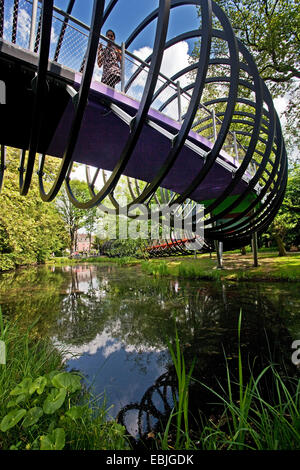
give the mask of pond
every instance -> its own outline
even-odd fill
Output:
[[[46,266],[24,269],[0,275],[0,303],[4,313],[13,317],[17,315],[28,325],[40,318],[36,325],[40,335],[50,337],[57,347],[66,351],[66,365],[68,369],[80,371],[96,396],[105,393],[107,407],[113,405],[109,412],[109,416],[118,416],[133,436],[142,435],[154,426],[155,422],[168,414],[172,406],[172,394],[176,388],[176,378],[168,347],[168,341],[175,347],[174,340],[177,332],[188,368],[196,357],[194,373],[199,380],[211,386],[226,382],[226,364],[230,365],[231,374],[237,377],[238,333],[238,318],[242,311],[241,348],[244,362],[262,369],[270,360],[277,363],[284,363],[289,373],[294,374],[297,368],[291,361],[293,340],[300,340],[300,306],[299,283],[253,283],[240,282],[230,283],[168,278],[156,278],[142,272],[139,266],[132,267],[96,264],[81,264],[61,267]],[[207,398],[196,389],[190,396],[196,407],[205,409]]]

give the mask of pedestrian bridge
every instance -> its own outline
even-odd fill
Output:
[[[0,184],[4,178],[6,145],[20,149],[20,194],[27,195],[38,158],[39,162],[38,180],[43,201],[52,201],[65,183],[70,200],[78,207],[87,208],[97,205],[106,211],[106,201],[120,209],[118,196],[126,184],[128,210],[138,203],[171,205],[175,203],[180,207],[190,202],[196,221],[198,203],[204,206],[205,238],[241,244],[252,235],[265,229],[274,218],[283,200],[287,176],[287,158],[279,120],[267,87],[260,78],[255,64],[248,50],[235,36],[226,16],[217,5],[209,0],[167,0],[153,1],[153,10],[138,22],[122,43],[116,42],[122,53],[121,80],[115,89],[101,82],[101,71],[95,62],[99,43],[106,45],[108,40],[103,34],[112,14],[117,14],[123,0],[94,0],[91,24],[87,25],[71,14],[77,1],[70,0],[65,12],[55,6],[53,1],[1,0],[0,5],[0,52],[1,108],[2,114]],[[164,59],[174,50],[173,62],[178,44],[196,42],[199,47],[199,55],[188,65],[169,76],[164,69]],[[199,8],[199,28],[170,34],[168,28],[172,15],[184,7]],[[74,163],[87,165],[86,177],[91,200],[83,202],[72,191],[71,171]],[[153,46],[142,60],[134,51],[134,44],[150,26],[153,30]],[[49,156],[56,157],[60,163],[56,179],[50,185],[45,176]]]

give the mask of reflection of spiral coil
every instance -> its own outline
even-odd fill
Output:
[[[101,190],[95,191],[95,175],[92,179],[87,172],[87,181],[91,199],[86,203],[76,199],[70,179],[74,151],[83,119],[92,80],[101,26],[118,6],[118,0],[111,0],[104,11],[104,0],[95,0],[87,48],[82,61],[83,74],[79,90],[74,100],[75,112],[62,162],[57,176],[50,190],[46,193],[43,174],[45,158],[42,154],[39,175],[39,181],[42,200],[49,201],[55,198],[64,180],[70,200],[78,207],[87,208],[97,205],[105,209],[101,202],[108,196],[118,210],[120,206],[113,193],[122,175],[126,172],[136,146],[142,137],[142,131],[145,126],[152,126],[169,140],[169,150],[152,180],[145,186],[136,181],[134,189],[128,177],[128,184],[131,200],[127,205],[130,218],[135,216],[129,211],[136,203],[146,203],[149,208],[152,202],[162,201],[158,197],[165,180],[174,170],[181,152],[186,146],[199,157],[199,166],[197,171],[184,181],[180,193],[164,189],[165,200],[168,205],[195,201],[204,205],[205,238],[232,241],[248,239],[253,232],[260,232],[273,220],[283,200],[287,177],[287,158],[279,121],[267,88],[259,76],[256,65],[247,49],[234,35],[232,28],[226,16],[219,6],[210,0],[159,0],[159,6],[140,23],[125,41],[125,51],[149,25],[155,25],[156,30],[153,51],[146,60],[137,67],[125,84],[124,91],[128,93],[138,77],[148,68],[148,73],[139,105],[134,115],[129,116],[106,99],[107,107],[128,125],[128,136],[120,156],[110,176],[104,180]],[[35,159],[39,146],[40,121],[44,112],[43,103],[47,88],[47,71],[53,16],[53,1],[43,1],[40,22],[41,41],[37,74],[33,84],[34,92],[32,125],[27,158],[23,149],[20,167],[20,184],[21,194],[27,194],[31,181]],[[196,40],[200,42],[199,60],[170,77],[172,83],[189,76],[189,83],[171,95],[163,95],[169,83],[161,80],[160,70],[164,52],[181,41]],[[176,135],[159,128],[149,117],[149,112],[156,100],[160,100],[159,111],[164,111],[179,98],[180,93],[189,97],[188,107],[180,117]],[[201,25],[199,29],[187,31],[167,40],[167,33],[170,14],[174,9],[189,5],[198,6],[201,14]],[[214,198],[197,197],[197,191],[208,185],[222,169],[222,175],[231,175],[221,187],[215,186]],[[64,31],[62,27],[56,48],[54,60],[59,62],[59,54],[64,42]],[[65,30],[75,1],[71,0],[62,25]],[[1,157],[0,178],[1,182],[5,166],[4,157]],[[222,54],[215,53],[217,44],[221,45]],[[193,213],[193,220],[197,221],[197,213]]]
[[[167,421],[174,405],[173,398],[176,397],[177,389],[177,382],[174,375],[173,379],[170,373],[165,373],[158,378],[152,386],[147,389],[140,402],[127,405],[119,411],[117,418],[119,423],[125,426],[128,434],[131,434],[128,429],[127,420],[128,415],[133,411],[137,411],[137,438],[141,439],[146,438],[148,434]]]

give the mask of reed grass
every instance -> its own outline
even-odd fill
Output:
[[[183,448],[188,449],[191,445],[191,441],[189,433],[189,420],[188,393],[189,385],[194,366],[194,361],[187,373],[183,354],[180,349],[178,334],[176,329],[175,347],[175,351],[168,340],[168,346],[176,372],[178,383],[178,399],[174,398],[175,405],[169,417],[165,430],[161,439],[161,449],[166,450],[169,448],[168,443],[168,438],[171,424],[174,418],[176,418],[176,436],[174,448],[176,450]]]
[[[159,434],[158,448],[165,449],[213,450],[300,450],[300,383],[299,376],[285,378],[275,365],[271,363],[265,367],[256,375],[250,370],[249,380],[245,381],[245,369],[241,352],[242,313],[240,313],[238,324],[238,381],[232,378],[226,356],[225,362],[227,382],[223,385],[218,381],[218,388],[213,388],[193,377],[194,361],[188,373],[187,372],[177,333],[175,342],[176,353],[169,343],[169,348],[176,371],[178,382],[178,398],[176,404],[163,433]],[[191,382],[197,383],[207,391],[216,399],[210,404],[218,407],[219,413],[214,420],[200,414],[197,427],[189,428],[188,403],[188,388]],[[176,438],[170,445],[171,425],[173,417],[177,418]],[[265,386],[261,384],[266,377],[270,388],[266,398]]]
[[[174,400],[175,404],[165,427],[156,440],[157,449],[170,450],[300,450],[300,385],[299,376],[287,377],[272,362],[255,375],[251,369],[248,380],[246,378],[244,360],[241,352],[242,314],[240,313],[238,324],[238,379],[233,378],[225,356],[226,382],[213,388],[199,381],[193,374],[196,358],[188,368],[181,349],[177,331],[175,338],[175,347],[168,345],[178,380],[178,392]],[[27,328],[23,329],[21,318],[15,321],[7,319],[2,313],[0,307],[0,339],[5,342],[7,350],[7,363],[0,366],[0,418],[7,413],[6,405],[9,399],[9,392],[25,377],[35,378],[48,373],[53,370],[63,370],[63,356],[47,340],[36,337],[35,328],[38,319]],[[108,412],[104,399],[99,406],[99,397],[93,397],[89,390],[82,389],[77,401],[86,409],[80,420],[74,421],[70,420],[64,424],[68,438],[67,449],[119,450],[130,449],[122,427],[113,420],[108,420]],[[212,406],[217,406],[219,411],[213,419],[199,413],[198,424],[191,429],[189,407],[189,389],[196,383],[205,390],[209,391],[212,397]],[[0,449],[9,449],[11,444],[28,440],[30,446],[33,436],[26,434],[18,435],[18,425],[12,433],[0,433]],[[266,396],[264,383],[265,378],[270,386]]]

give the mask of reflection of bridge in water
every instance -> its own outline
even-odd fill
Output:
[[[211,0],[160,0],[157,8],[146,14],[144,19],[129,31],[122,45],[122,80],[116,90],[99,82],[101,74],[95,64],[99,39],[105,45],[108,40],[100,32],[101,26],[121,10],[122,2],[111,0],[104,11],[104,0],[94,0],[91,24],[87,25],[71,14],[76,0],[70,0],[66,12],[54,6],[52,0],[40,2],[1,0],[0,5],[0,79],[6,90],[6,101],[0,108],[5,117],[1,129],[1,155],[0,178],[2,184],[5,167],[5,145],[20,148],[20,193],[26,195],[31,183],[37,152],[40,156],[38,179],[43,201],[53,200],[64,182],[70,199],[77,207],[86,208],[97,205],[104,210],[121,207],[116,196],[125,177],[127,184],[129,217],[135,217],[134,204],[146,202],[148,209],[153,204],[182,207],[190,202],[193,223],[183,238],[192,238],[194,224],[199,216],[196,203],[204,204],[205,239],[223,241],[230,244],[243,244],[271,223],[283,199],[287,174],[286,154],[279,121],[268,90],[260,78],[253,59],[242,43],[236,38],[223,11]],[[199,60],[168,77],[162,70],[165,57],[184,41],[199,42]],[[192,13],[200,6],[201,27],[167,34],[168,24],[183,7],[189,7]],[[75,197],[70,176],[73,162],[89,165],[86,173],[90,200],[85,202]],[[143,41],[149,25],[155,29],[152,51],[143,61],[133,53],[136,40]],[[53,183],[46,180],[47,154],[59,158],[59,170]],[[217,44],[221,44],[224,52],[217,54]]]
[[[174,316],[187,371],[196,356],[196,362],[193,373],[194,378],[216,389],[221,384],[226,384],[226,360],[232,374],[233,382],[238,382],[238,319],[241,308],[243,313],[242,322],[241,349],[244,367],[244,379],[247,384],[248,364],[253,368],[254,374],[264,369],[271,359],[274,364],[285,362],[286,370],[294,371],[294,367],[290,360],[292,337],[281,314],[283,308],[279,298],[274,298],[274,286],[260,285],[233,285],[166,280],[149,280],[127,272],[120,281],[120,273],[114,277],[100,270],[84,272],[84,278],[78,282],[78,271],[74,269],[69,271],[74,279],[72,285],[74,290],[65,297],[61,318],[60,331],[56,333],[58,338],[71,355],[88,353],[97,370],[103,359],[102,354],[107,354],[108,363],[101,371],[97,392],[101,393],[107,385],[109,392],[109,398],[113,400],[115,415],[135,439],[150,440],[153,432],[156,437],[161,430],[161,423],[166,424],[174,405],[173,397],[177,395],[177,379],[175,369],[167,352],[167,337],[174,348]],[[211,405],[217,398],[193,380],[190,389],[191,429],[200,416],[218,415],[220,407]],[[85,373],[83,357],[82,362],[73,361],[71,366]],[[153,362],[149,360],[151,349],[156,351]],[[268,383],[264,383],[265,393],[269,393]],[[238,399],[240,391],[232,385]],[[90,275],[90,283],[88,288],[85,279]],[[114,361],[119,363],[117,371],[113,367]],[[124,368],[128,382],[124,385]],[[129,401],[127,387],[132,393]],[[153,380],[149,381],[149,375],[154,374]],[[159,356],[159,352],[165,351],[164,356]],[[100,289],[104,292],[99,300]],[[86,363],[90,378],[91,370]],[[287,297],[283,288],[282,296]]]

